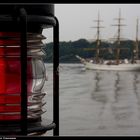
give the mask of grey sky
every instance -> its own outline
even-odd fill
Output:
[[[81,38],[89,39],[93,39],[95,38],[96,30],[89,27],[95,26],[96,24],[93,20],[97,19],[97,15],[99,10],[101,19],[105,22],[102,22],[101,25],[106,27],[101,30],[102,37],[103,39],[107,39],[112,38],[115,34],[118,28],[110,25],[117,23],[117,21],[113,19],[118,17],[119,9],[120,7],[121,9],[121,14],[123,18],[125,18],[126,19],[121,21],[128,26],[124,26],[122,31],[122,35],[124,38],[135,39],[136,25],[136,18],[140,18],[140,4],[55,4],[55,14],[59,21],[60,25],[60,41],[68,41],[73,40],[71,41],[77,40]],[[50,42],[52,37],[52,30],[48,29],[50,30],[44,30],[44,34],[48,36],[48,42]],[[140,28],[140,23],[139,25],[139,30]]]

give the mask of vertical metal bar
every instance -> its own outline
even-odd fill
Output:
[[[54,122],[56,125],[55,129],[53,131],[53,135],[55,136],[59,136],[59,23],[56,17],[55,16],[56,24],[53,28],[53,41],[54,45],[53,52],[53,118]]]
[[[26,12],[24,8],[21,8],[20,11],[20,19],[21,35],[21,39],[20,44],[21,42],[20,46],[21,46],[20,52],[21,58],[20,56],[21,68],[21,134],[23,135],[27,135],[27,16]]]

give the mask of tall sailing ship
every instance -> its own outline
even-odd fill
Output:
[[[120,60],[120,52],[122,49],[126,49],[128,48],[124,48],[120,47],[121,41],[121,26],[125,26],[120,21],[124,19],[121,16],[121,11],[119,11],[119,17],[115,19],[118,20],[118,23],[112,26],[116,26],[118,27],[117,36],[115,39],[116,41],[116,47],[114,48],[115,50],[115,56],[116,56],[115,60],[101,60],[99,56],[100,52],[100,50],[105,49],[107,48],[100,48],[101,44],[100,33],[100,28],[104,28],[100,26],[100,22],[102,21],[98,12],[98,19],[94,21],[96,21],[97,22],[97,26],[93,28],[97,28],[96,48],[94,48],[96,52],[96,55],[94,59],[88,59],[88,60],[81,57],[77,55],[76,56],[84,65],[86,69],[101,70],[109,70],[132,71],[139,71],[140,69],[139,51],[139,46],[138,48],[139,43],[138,38],[138,20],[137,18],[136,33],[136,39],[135,44],[132,50],[133,50],[132,55],[132,59],[130,60],[126,59],[122,60]]]

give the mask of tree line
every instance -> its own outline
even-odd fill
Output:
[[[76,41],[67,41],[69,42],[64,41],[59,43],[59,62],[62,63],[79,63],[79,60],[74,56],[77,55],[78,55],[84,58],[88,58],[95,57],[96,52],[97,51],[93,49],[96,48],[96,42],[90,42],[85,39],[80,39]],[[105,59],[109,60],[110,59],[115,59],[115,48],[117,47],[116,42],[112,43],[106,42],[101,42],[100,48],[101,48],[99,57]],[[123,58],[131,59],[132,57],[133,49],[135,46],[135,42],[131,40],[124,40],[126,41],[122,41],[120,45],[120,48],[127,48],[120,51],[120,59],[125,59]],[[53,47],[53,42],[46,44],[44,48],[43,49],[44,52],[45,50],[46,56],[44,59],[45,62],[51,63],[53,59],[53,49],[56,49],[54,48]],[[102,49],[102,48],[106,48],[107,49]],[[140,45],[139,48],[140,50]]]

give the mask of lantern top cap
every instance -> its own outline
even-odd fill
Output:
[[[27,25],[28,23],[27,30],[29,32],[35,32],[39,33],[43,31],[41,30],[45,28],[50,28],[54,26],[55,26],[56,22],[54,14],[54,4],[26,4],[15,4],[11,3],[13,4],[0,4],[0,31],[20,31],[20,16],[21,8],[24,8],[26,13],[27,18]]]

